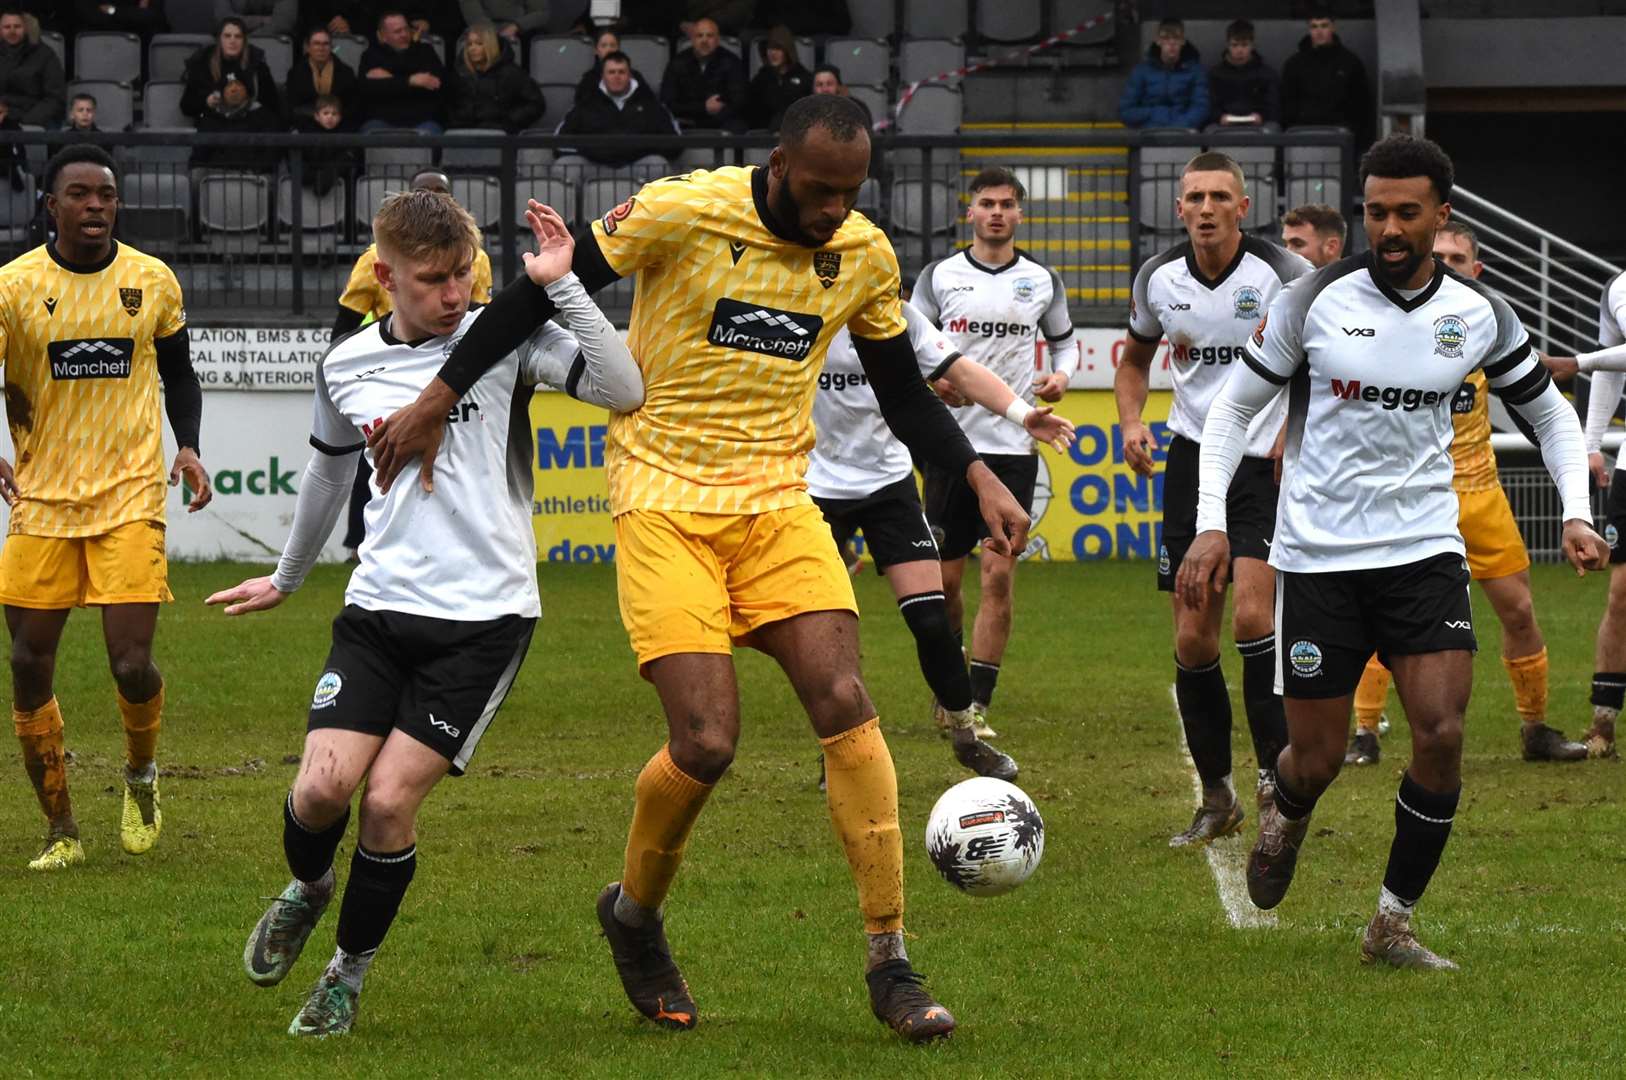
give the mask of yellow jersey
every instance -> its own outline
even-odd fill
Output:
[[[391,297],[378,281],[374,270],[377,254],[375,245],[370,245],[356,260],[339,302],[340,305],[365,317],[370,315],[375,321],[390,313],[394,307]],[[473,264],[472,301],[481,304],[491,303],[492,271],[489,257],[483,249],[477,249]]]
[[[645,378],[644,407],[609,417],[606,462],[612,514],[641,509],[717,514],[753,514],[810,502],[803,477],[814,440],[811,411],[827,346],[844,324],[857,337],[881,341],[905,333],[896,256],[884,233],[860,214],[852,212],[829,242],[816,250],[783,238],[767,227],[766,170],[732,167],[655,180],[591,226],[609,268],[622,276],[637,275],[627,343]]]
[[[38,247],[0,268],[0,361],[3,365],[8,422],[15,449],[18,498],[10,513],[9,533],[51,537],[94,537],[134,521],[163,521],[167,472],[163,458],[161,397],[154,340],[185,332],[186,320],[180,286],[167,264],[126,245],[115,243],[106,262],[89,269],[71,269],[47,246]]]
[[[1454,465],[1453,488],[1459,492],[1483,491],[1498,487],[1500,482],[1491,441],[1492,428],[1489,416],[1487,378],[1481,370],[1476,369],[1467,377],[1452,403],[1454,434],[1450,449]]]

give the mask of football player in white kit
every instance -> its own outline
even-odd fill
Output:
[[[290,1035],[325,1036],[350,1031],[363,978],[396,913],[415,871],[415,814],[428,793],[445,774],[461,775],[514,681],[540,614],[532,508],[530,396],[540,382],[616,411],[634,410],[644,401],[641,376],[624,344],[570,270],[574,245],[559,215],[533,201],[527,214],[540,250],[525,256],[527,274],[556,302],[568,331],[551,322],[489,370],[453,408],[434,475],[440,489],[432,498],[427,485],[397,484],[368,503],[366,533],[311,706],[300,771],[283,807],[283,847],[293,879],[256,925],[243,954],[247,974],[257,985],[274,985],[285,978],[335,892],[334,855],[347,827],[351,798],[365,777],[359,832],[340,911],[336,953],[291,1024]],[[232,616],[275,607],[304,581],[345,504],[366,430],[418,396],[480,312],[469,310],[473,258],[481,239],[473,218],[446,195],[417,191],[387,196],[373,222],[380,280],[395,300],[392,314],[333,343],[318,366],[311,459],[302,479],[291,532],[275,572],[208,597]]]
[[[910,301],[945,333],[956,349],[988,368],[1024,402],[1060,400],[1077,365],[1077,348],[1062,279],[1015,246],[1015,231],[1021,220],[1025,187],[1009,168],[985,168],[970,182],[967,220],[974,231],[971,247],[925,266],[918,278]],[[1018,553],[1003,557],[985,548],[980,555],[981,597],[970,640],[969,660],[976,734],[986,739],[995,735],[986,718],[1011,630],[1013,614],[1012,588]],[[963,636],[962,580],[966,557],[987,533],[974,492],[960,477],[929,468],[925,474],[925,512],[939,535],[942,574],[949,618],[957,636]],[[1030,435],[981,408],[956,414],[962,428],[982,459],[1031,514],[1038,462]],[[1035,349],[1040,334],[1046,339],[1051,370],[1036,380]],[[940,701],[934,708],[940,729],[948,727]]]
[[[1172,593],[1176,574],[1196,531],[1198,451],[1209,405],[1240,362],[1246,337],[1284,285],[1313,269],[1304,258],[1240,231],[1249,207],[1241,168],[1226,154],[1211,152],[1193,156],[1183,171],[1177,208],[1189,240],[1152,258],[1139,269],[1133,285],[1128,337],[1114,381],[1126,461],[1140,474],[1152,474],[1157,441],[1141,416],[1149,387],[1149,371],[1162,337],[1168,337],[1174,402],[1166,425],[1174,437],[1167,449],[1157,587]],[[1243,665],[1243,698],[1258,768],[1256,795],[1262,813],[1273,792],[1273,761],[1287,740],[1281,700],[1274,687],[1273,575],[1268,563],[1277,506],[1276,461],[1286,410],[1285,395],[1280,395],[1251,422],[1246,456],[1229,491],[1231,544],[1236,558],[1233,635]],[[1239,830],[1245,815],[1232,785],[1231,702],[1219,657],[1223,594],[1197,608],[1173,602],[1176,697],[1185,737],[1204,792],[1189,828],[1171,838],[1170,846],[1201,845]]]
[[[1467,375],[1482,368],[1492,391],[1532,429],[1563,502],[1563,554],[1580,572],[1605,566],[1609,552],[1591,525],[1584,438],[1574,410],[1557,390],[1512,309],[1498,295],[1432,258],[1435,233],[1447,221],[1454,168],[1443,151],[1427,139],[1395,134],[1372,146],[1360,163],[1369,251],[1316,270],[1279,295],[1249,340],[1243,360],[1214,401],[1202,433],[1197,533],[1178,578],[1180,600],[1198,606],[1225,582],[1230,559],[1225,494],[1248,446],[1249,421],[1291,385],[1279,518],[1270,561],[1277,571],[1276,624],[1290,743],[1278,758],[1276,800],[1265,810],[1246,871],[1250,897],[1259,908],[1274,908],[1287,893],[1314,806],[1341,768],[1354,691],[1368,657],[1376,650],[1392,672],[1412,731],[1413,756],[1397,791],[1394,837],[1376,911],[1361,944],[1362,962],[1431,970],[1457,967],[1418,942],[1410,918],[1440,861],[1460,798],[1462,734],[1476,647],[1468,589],[1469,574],[1452,483],[1452,402]]]
[[[922,673],[948,719],[956,760],[980,775],[1013,781],[1018,771],[1014,760],[975,736],[971,686],[965,660],[949,622],[937,547],[922,509],[908,450],[887,427],[846,328],[841,329],[829,347],[813,408],[816,442],[806,475],[809,492],[822,510],[839,548],[861,529],[866,547],[896,596],[899,610],[915,639]],[[986,367],[964,356],[919,310],[906,301],[902,307],[921,373],[929,382],[946,381],[961,397],[1022,428],[1033,437],[1063,452],[1073,443],[1074,425],[1045,406],[1036,408],[1024,401]]]

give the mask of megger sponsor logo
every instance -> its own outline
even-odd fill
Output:
[[[1176,343],[1171,346],[1170,359],[1175,362],[1186,363],[1218,364],[1223,366],[1241,358],[1243,351],[1243,346],[1194,346],[1187,343]]]
[[[748,304],[724,298],[718,299],[707,340],[720,347],[753,352],[800,361],[807,359],[816,342],[824,321],[818,315],[790,312],[761,305]]]
[[[967,334],[985,337],[1001,338],[1011,336],[1024,336],[1034,333],[1034,326],[1025,323],[971,320],[962,317],[950,319],[944,327],[947,333]]]
[[[1391,411],[1398,409],[1407,412],[1436,406],[1450,397],[1452,392],[1390,386],[1381,387],[1370,385],[1363,386],[1359,380],[1344,381],[1337,379],[1331,379],[1331,390],[1334,396],[1344,400],[1379,404],[1383,409]]]

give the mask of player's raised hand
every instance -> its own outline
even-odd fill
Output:
[[[10,462],[0,456],[0,497],[8,507],[14,504],[18,495],[14,471]]]
[[[1066,452],[1076,439],[1075,426],[1070,420],[1055,414],[1051,406],[1040,406],[1031,410],[1023,419],[1023,426],[1034,438],[1050,446],[1059,452]]]
[[[1150,475],[1154,472],[1155,466],[1152,455],[1156,447],[1156,441],[1146,424],[1136,421],[1122,423],[1121,428],[1125,461],[1129,464],[1133,471],[1142,475]]]
[[[973,463],[967,472],[966,479],[978,497],[980,512],[990,531],[990,536],[983,543],[983,547],[998,554],[1016,558],[1026,547],[1031,520],[1010,491],[981,460]]]
[[[194,494],[187,508],[189,513],[194,513],[208,505],[212,500],[213,493],[211,480],[195,451],[188,447],[183,447],[178,451],[171,469],[169,482],[172,487],[184,479]]]
[[[1562,549],[1566,560],[1577,569],[1577,576],[1584,576],[1588,570],[1603,570],[1608,564],[1610,554],[1608,544],[1588,523],[1576,518],[1564,521],[1562,539]]]
[[[528,203],[525,217],[532,230],[537,246],[537,253],[521,252],[527,276],[538,286],[546,286],[570,272],[574,253],[574,240],[562,217],[552,208],[532,198]]]
[[[205,603],[212,606],[226,604],[224,611],[229,617],[277,607],[287,595],[274,586],[270,577],[266,576],[246,580],[234,587],[216,592],[206,598]]]
[[[1214,597],[1222,595],[1229,581],[1230,559],[1229,538],[1223,531],[1207,530],[1197,535],[1181,563],[1176,580],[1176,594],[1187,607],[1200,610]]]
[[[1588,454],[1588,464],[1592,475],[1600,491],[1606,491],[1610,482],[1610,474],[1601,451],[1595,451]]]
[[[1035,384],[1034,390],[1036,397],[1043,401],[1052,402],[1060,401],[1064,395],[1070,384],[1069,376],[1063,372],[1051,371]]]
[[[373,452],[374,469],[381,492],[388,492],[394,481],[412,459],[419,459],[419,479],[425,493],[433,491],[433,466],[444,435],[447,415],[458,399],[456,393],[439,378],[434,378],[413,403],[364,429],[368,446]]]

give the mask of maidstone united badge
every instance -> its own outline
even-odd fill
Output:
[[[841,256],[840,252],[815,251],[813,255],[813,269],[815,274],[823,287],[827,289],[833,286],[840,272]]]
[[[118,290],[121,303],[128,315],[132,317],[136,316],[140,310],[142,303],[142,288],[122,288]]]

